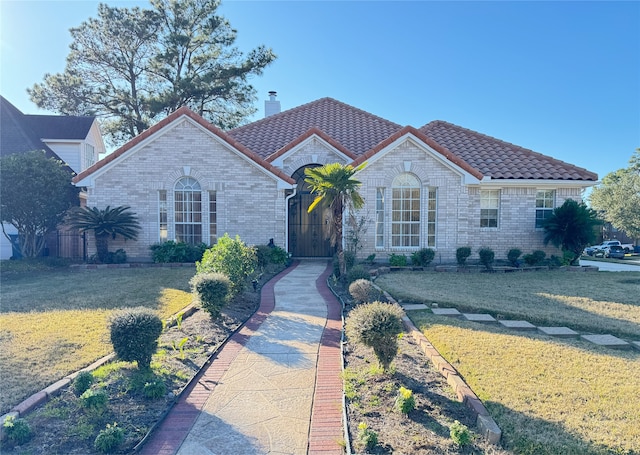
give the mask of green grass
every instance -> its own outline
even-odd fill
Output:
[[[413,302],[436,303],[442,307],[454,307],[462,311],[473,312],[488,312],[494,315],[502,315],[508,318],[524,318],[535,325],[568,326],[577,330],[611,334],[634,339],[640,339],[640,274],[636,272],[579,272],[541,271],[537,272],[496,274],[473,273],[403,272],[396,272],[380,276],[375,282],[391,293],[396,299]]]
[[[158,268],[106,269],[90,271],[72,271],[67,268],[29,268],[25,270],[6,270],[3,262],[0,316],[0,379],[3,383],[0,398],[0,414],[5,412],[26,397],[70,373],[78,370],[112,351],[106,321],[113,310],[126,307],[144,306],[156,310],[162,318],[168,318],[192,302],[188,281],[196,271],[191,268]]]
[[[461,374],[474,391],[483,401],[503,431],[503,445],[517,454],[568,455],[640,454],[640,414],[637,407],[637,398],[640,394],[640,354],[636,351],[622,352],[599,347],[582,340],[555,339],[536,333],[520,333],[501,328],[433,315],[429,310],[409,313],[415,323],[438,350]],[[639,274],[622,272],[575,273],[554,271],[506,274],[484,274],[417,272],[394,273],[380,277],[376,282],[397,298],[454,307],[468,311],[484,311],[547,325],[564,325],[584,331],[613,333],[634,340],[640,340]]]

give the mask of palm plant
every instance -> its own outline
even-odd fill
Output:
[[[554,209],[553,213],[546,221],[543,227],[544,231],[544,242],[546,246],[550,242],[557,247],[561,247],[563,251],[568,251],[572,253],[571,265],[577,265],[583,250],[586,246],[592,243],[595,238],[594,226],[601,223],[597,217],[597,213],[582,202],[577,202],[571,199],[567,199],[563,205]]]
[[[99,261],[104,263],[108,261],[108,243],[110,236],[113,240],[119,235],[126,239],[130,239],[135,240],[141,228],[137,220],[136,214],[130,211],[128,206],[121,206],[112,208],[108,205],[105,209],[91,208],[86,207],[74,209],[69,215],[68,222],[70,226],[77,229],[81,232],[94,231],[95,242]]]
[[[346,276],[346,268],[342,243],[343,231],[343,213],[346,208],[353,219],[354,210],[362,208],[364,204],[364,200],[357,190],[361,186],[361,182],[353,178],[354,174],[365,167],[366,162],[356,168],[338,163],[332,163],[318,167],[305,169],[306,181],[312,193],[317,195],[308,209],[309,213],[324,200],[329,207],[331,216],[329,228],[329,237],[331,245],[336,247],[341,277]]]

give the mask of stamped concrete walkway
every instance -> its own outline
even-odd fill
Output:
[[[325,284],[331,270],[326,261],[303,261],[279,275],[263,287],[260,309],[241,330],[234,335],[174,407],[158,429],[141,450],[142,454],[154,455],[337,454],[343,453],[339,444],[343,437],[341,400],[342,396],[340,338],[340,304]]]

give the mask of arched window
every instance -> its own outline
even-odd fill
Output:
[[[175,241],[195,244],[202,242],[202,198],[201,187],[197,180],[190,177],[183,177],[176,182],[174,189]]]
[[[420,183],[418,179],[411,174],[405,173],[395,177],[392,183],[392,228],[391,243],[392,247],[420,247]]]

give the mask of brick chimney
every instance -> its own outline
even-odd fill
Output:
[[[281,108],[280,101],[276,100],[277,92],[275,91],[269,91],[269,100],[265,101],[265,117],[268,117],[272,115],[277,114],[281,112]]]

